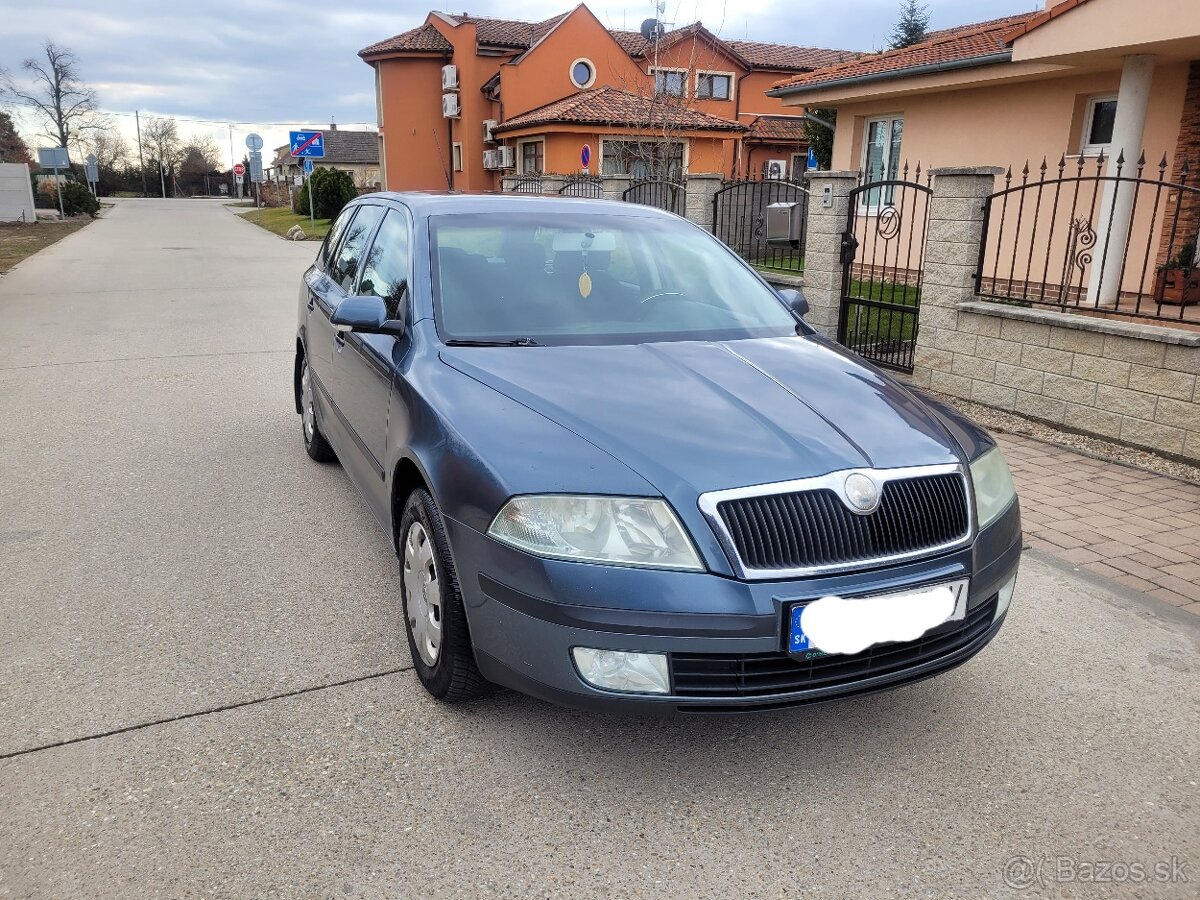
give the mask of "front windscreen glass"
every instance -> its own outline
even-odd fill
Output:
[[[638,343],[677,340],[726,340],[796,334],[797,320],[781,299],[714,238],[681,220],[620,215],[491,213],[430,217],[430,238],[435,310],[439,333],[446,341],[548,344]]]

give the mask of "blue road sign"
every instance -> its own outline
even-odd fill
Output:
[[[303,170],[305,175],[309,175],[313,172],[314,165],[311,158],[305,158],[303,161]]]
[[[290,131],[290,156],[295,157],[302,157],[323,158],[325,154],[324,150],[323,131]]]

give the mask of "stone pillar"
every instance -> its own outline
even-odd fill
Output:
[[[711,231],[713,226],[713,199],[724,183],[724,176],[718,173],[687,174],[686,181],[686,202],[685,217],[706,230]]]
[[[850,193],[857,184],[859,173],[854,171],[806,173],[809,193],[804,254],[803,289],[810,311],[805,320],[824,335],[836,339],[841,300],[842,281],[841,240],[847,225]]]
[[[624,191],[630,187],[631,179],[629,175],[611,175],[602,177],[602,183],[604,195],[604,199],[619,201],[623,199],[622,195]]]
[[[957,304],[975,297],[974,281],[982,238],[984,199],[994,191],[995,178],[1004,170],[996,167],[933,168],[932,193],[930,199],[917,334],[913,380],[918,385],[964,397],[963,391],[954,390],[951,381],[961,373],[953,373],[953,353],[974,354],[976,334],[959,332]],[[970,381],[966,380],[968,395]]]
[[[1098,241],[1092,253],[1094,263],[1089,277],[1088,305],[1101,307],[1117,306],[1136,186],[1106,181],[1096,229]],[[1126,176],[1136,172],[1137,161],[1143,149],[1144,128],[1155,67],[1155,58],[1151,55],[1128,55],[1124,60],[1117,102],[1107,174],[1116,175],[1117,159],[1123,158],[1122,174]]]
[[[541,176],[541,193],[544,195],[558,195],[566,184],[566,176],[558,174],[545,174]]]

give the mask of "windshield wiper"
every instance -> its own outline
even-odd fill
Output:
[[[497,341],[462,339],[452,339],[444,342],[449,346],[495,347],[525,347],[540,346],[540,344],[527,336],[510,340]]]

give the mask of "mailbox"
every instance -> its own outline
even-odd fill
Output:
[[[766,212],[766,242],[769,247],[784,249],[798,249],[803,226],[803,204],[796,202],[778,202],[768,205]]]

